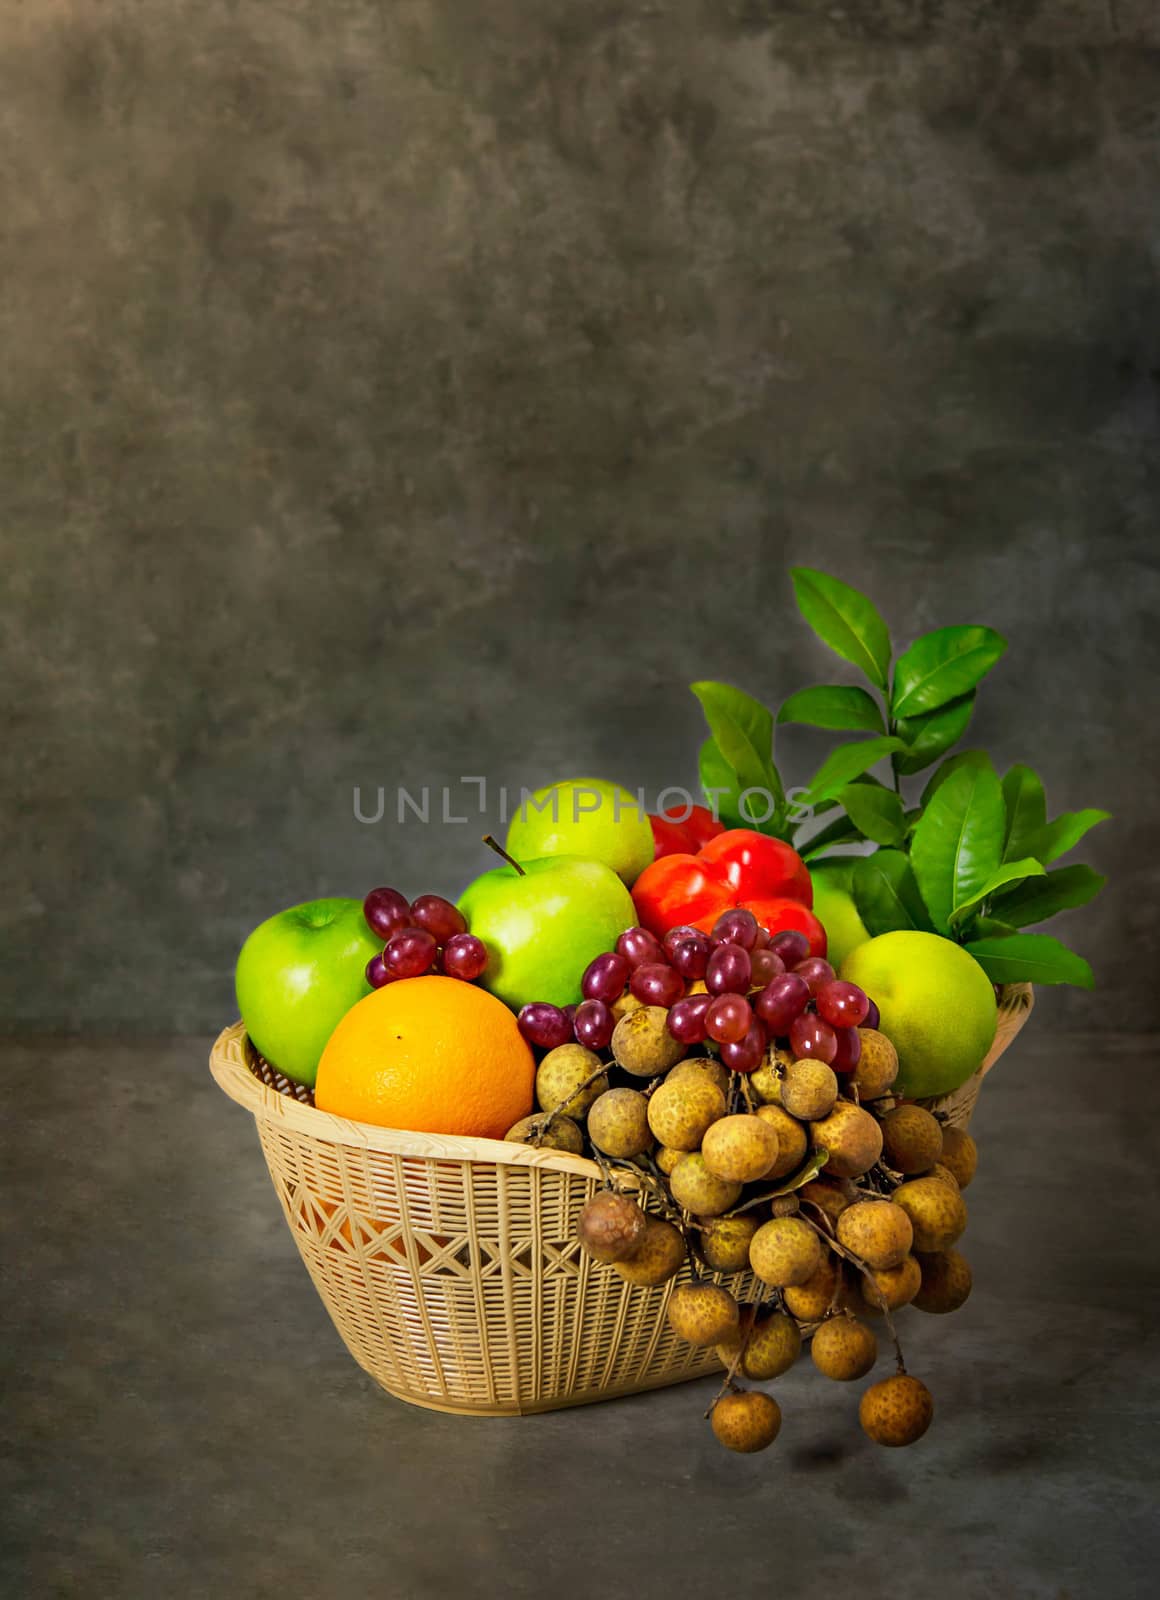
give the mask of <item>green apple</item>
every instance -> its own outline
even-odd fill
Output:
[[[603,863],[571,856],[555,855],[521,861],[522,873],[513,866],[502,866],[484,873],[465,889],[457,902],[472,932],[486,944],[490,962],[480,982],[514,1010],[539,1000],[561,1006],[580,1002],[583,972],[594,957],[613,948],[619,934],[637,922],[632,899],[616,873]]]
[[[846,857],[810,868],[809,873],[814,892],[812,909],[825,928],[827,939],[827,958],[836,969],[852,949],[869,939],[870,935],[859,914],[852,895],[852,879],[857,857]]]
[[[359,899],[326,898],[294,906],[264,921],[245,940],[234,973],[238,1006],[253,1045],[282,1074],[307,1086],[314,1086],[319,1058],[337,1023],[355,1003],[372,991],[364,973],[367,962],[382,950],[382,942],[367,925]]]
[[[893,931],[871,939],[855,948],[841,964],[840,977],[861,987],[879,1006],[882,1032],[895,1044],[901,1067],[892,1092],[907,1098],[919,1099],[946,1094],[961,1086],[980,1066],[993,1042],[998,1012],[993,985],[980,965],[961,947],[946,938],[920,931]]]
[[[521,807],[509,825],[505,849],[518,861],[554,856],[568,855],[602,863],[612,869],[629,888],[654,858],[655,848],[651,825],[639,799],[618,784],[596,779],[577,779],[552,785],[536,792]]]

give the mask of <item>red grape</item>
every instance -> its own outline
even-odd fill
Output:
[[[791,969],[809,956],[809,944],[806,936],[796,930],[784,929],[771,937],[769,945],[781,958],[787,969]]]
[[[437,954],[437,944],[431,933],[424,929],[409,927],[393,935],[386,945],[384,953],[384,964],[393,977],[400,978],[418,977],[430,971]]]
[[[717,946],[710,955],[705,975],[706,988],[710,993],[717,994],[727,993],[746,994],[750,986],[751,960],[748,951],[739,945],[727,943]]]
[[[767,948],[753,950],[751,957],[751,986],[763,987],[775,978],[782,975],[785,969],[780,957],[773,951]]]
[[[803,1012],[791,1023],[789,1034],[790,1045],[796,1057],[814,1058],[829,1064],[833,1061],[837,1051],[837,1041],[834,1029],[820,1017],[810,1012]]]
[[[665,962],[653,962],[636,966],[630,981],[630,992],[645,1005],[669,1007],[684,995],[684,982],[680,975]]]
[[[603,1051],[609,1045],[615,1025],[615,1020],[609,1007],[602,999],[586,999],[578,1006],[572,1019],[574,1036],[578,1043],[593,1051]]]
[[[753,1012],[748,1002],[741,994],[723,993],[714,997],[705,1015],[705,1027],[708,1037],[720,1044],[736,1042],[744,1038],[752,1026]]]
[[[786,973],[770,981],[757,998],[755,1005],[758,1013],[773,1036],[785,1036],[794,1020],[803,1012],[810,998],[808,986],[803,978],[794,973]]]
[[[835,975],[832,965],[822,957],[810,957],[795,965],[793,971],[805,980],[812,996],[816,997],[824,986],[834,981]]]
[[[626,959],[630,967],[634,969],[641,964],[655,964],[664,962],[665,958],[661,945],[654,935],[642,927],[629,928],[618,937],[615,950]]]
[[[689,938],[708,938],[701,930],[690,924],[684,924],[670,929],[665,933],[662,943],[664,953],[667,959],[672,960],[672,955],[676,945]]]
[[[753,948],[754,951],[762,950],[769,948],[771,941],[771,936],[767,930],[759,925]]]
[[[834,1027],[857,1027],[865,1019],[869,1001],[863,991],[853,984],[838,980],[824,985],[817,993],[817,1013]]]
[[[444,946],[442,954],[444,971],[452,977],[469,982],[481,976],[487,966],[488,954],[485,944],[475,936],[468,933],[461,933],[451,937]]]
[[[524,1006],[518,1014],[517,1023],[520,1033],[529,1043],[544,1049],[552,1049],[571,1041],[573,1032],[571,1019],[561,1008],[546,1002],[533,1002]]]
[[[364,917],[369,927],[385,941],[411,921],[409,902],[399,891],[389,887],[379,887],[371,890],[364,899],[363,907]]]
[[[711,950],[709,939],[704,933],[695,930],[691,936],[680,941],[673,947],[670,957],[673,967],[687,980],[697,980],[705,977]]]
[[[707,994],[698,994],[677,1000],[668,1012],[668,1030],[674,1038],[685,1044],[702,1043],[706,1039],[705,1018],[714,997]]]
[[[837,1043],[836,1052],[830,1064],[835,1072],[844,1073],[852,1072],[859,1063],[863,1042],[856,1026],[850,1027],[838,1027],[834,1030]]]
[[[861,1025],[875,1030],[879,1029],[881,1020],[878,1005],[868,996],[867,1003],[867,1013]]]
[[[741,1073],[748,1073],[756,1070],[763,1060],[767,1043],[766,1031],[760,1019],[755,1018],[746,1034],[740,1040],[722,1042],[719,1047],[720,1061],[732,1070]]]
[[[610,1003],[616,1000],[622,994],[629,977],[629,964],[625,956],[612,952],[607,952],[594,958],[585,971],[581,983],[581,990],[585,998]]]
[[[380,988],[391,982],[392,978],[384,962],[382,954],[380,953],[372,957],[365,967],[365,975],[368,983],[375,989]]]
[[[410,910],[411,921],[430,932],[439,945],[445,944],[450,938],[467,931],[466,919],[456,906],[441,896],[429,894],[420,896],[412,902]]]
[[[743,908],[735,908],[725,912],[717,919],[712,931],[712,936],[715,941],[722,944],[736,944],[747,950],[753,949],[758,931],[757,920],[753,913]]]

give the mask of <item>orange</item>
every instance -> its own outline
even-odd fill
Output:
[[[341,1019],[322,1053],[314,1092],[318,1108],[358,1121],[414,1131],[502,1139],[510,1127],[532,1109],[535,1067],[532,1051],[518,1031],[515,1016],[500,1000],[473,984],[442,976],[427,976],[393,982],[358,1001]]]

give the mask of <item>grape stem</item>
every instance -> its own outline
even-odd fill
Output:
[[[520,876],[526,875],[525,869],[503,848],[490,833],[483,837],[483,842],[506,862],[513,867]]]

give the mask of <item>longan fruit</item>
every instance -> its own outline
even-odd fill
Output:
[[[665,1146],[659,1146],[656,1151],[653,1158],[658,1169],[666,1176],[670,1176],[676,1165],[686,1152],[678,1150]]]
[[[928,1173],[924,1175],[946,1184],[956,1192],[960,1192],[960,1186],[954,1173],[943,1163],[939,1161]]]
[[[739,1320],[739,1306],[733,1295],[719,1285],[707,1282],[679,1284],[673,1291],[667,1304],[667,1317],[670,1325],[680,1338],[696,1346],[718,1344],[737,1328]]]
[[[857,1288],[865,1308],[872,1314],[880,1314],[883,1309],[896,1310],[912,1302],[921,1285],[921,1273],[918,1259],[908,1254],[897,1265],[883,1269],[872,1269],[869,1274],[858,1274]]]
[[[750,1243],[760,1224],[758,1218],[751,1213],[743,1213],[737,1216],[708,1219],[700,1228],[700,1248],[705,1261],[713,1270],[726,1273],[737,1273],[748,1269]]]
[[[577,1235],[584,1250],[597,1261],[616,1262],[631,1257],[644,1241],[647,1225],[646,1213],[627,1195],[604,1189],[591,1198],[582,1209],[577,1220]]]
[[[864,1101],[876,1100],[886,1093],[897,1077],[899,1069],[899,1059],[893,1043],[878,1030],[862,1027],[858,1029],[861,1040],[861,1053],[855,1070],[847,1079],[847,1083],[856,1088],[860,1099]]]
[[[931,1113],[916,1105],[904,1104],[891,1109],[881,1120],[883,1140],[883,1161],[892,1169],[905,1175],[915,1175],[927,1172],[940,1160],[943,1148],[943,1133],[940,1125]]]
[[[768,1447],[776,1439],[781,1423],[781,1411],[776,1401],[760,1390],[728,1392],[719,1398],[713,1406],[711,1424],[718,1441],[728,1449],[741,1453],[755,1453]]]
[[[972,1273],[966,1258],[956,1249],[951,1248],[943,1252],[921,1255],[916,1259],[922,1280],[912,1302],[918,1310],[933,1314],[949,1314],[960,1308],[968,1298],[972,1288]]]
[[[617,1023],[611,1039],[611,1050],[618,1064],[633,1076],[652,1077],[668,1071],[685,1055],[686,1046],[674,1038],[667,1028],[667,1008],[652,1006],[640,1006],[622,1017]]]
[[[912,1223],[906,1212],[889,1200],[862,1200],[844,1209],[837,1218],[836,1231],[839,1242],[873,1269],[886,1269],[898,1265],[909,1252],[913,1241]]]
[[[725,1099],[721,1092],[706,1075],[696,1074],[675,1080],[666,1080],[652,1095],[647,1104],[648,1125],[658,1142],[670,1148],[689,1152],[698,1150],[709,1127],[725,1114]]]
[[[957,1180],[960,1189],[965,1189],[971,1182],[976,1172],[978,1155],[976,1142],[970,1134],[960,1129],[944,1125],[942,1130],[943,1138],[941,1161]]]
[[[804,1284],[787,1286],[783,1292],[783,1298],[790,1313],[801,1322],[808,1323],[821,1321],[832,1304],[840,1270],[839,1262],[832,1252],[825,1250],[817,1270]]]
[[[587,1125],[589,1139],[597,1149],[609,1156],[630,1159],[651,1148],[653,1140],[648,1123],[648,1102],[643,1094],[631,1088],[611,1088],[597,1098],[589,1110]]]
[[[903,1183],[892,1194],[893,1203],[903,1209],[910,1218],[913,1229],[915,1251],[926,1254],[946,1251],[957,1241],[967,1225],[967,1209],[961,1196],[946,1183],[929,1177],[920,1177]]]
[[[877,1120],[867,1111],[845,1099],[839,1099],[827,1117],[811,1123],[810,1135],[813,1148],[826,1148],[829,1158],[823,1170],[829,1176],[856,1177],[868,1172],[880,1157],[882,1146],[882,1133]]]
[[[776,1312],[757,1321],[749,1335],[740,1366],[741,1373],[756,1381],[766,1381],[782,1374],[795,1362],[800,1354],[802,1343],[800,1331],[793,1318],[782,1313]]]
[[[736,1357],[741,1343],[750,1333],[755,1323],[758,1309],[756,1305],[750,1303],[739,1306],[739,1323],[717,1345],[716,1352],[723,1365],[728,1368]]]
[[[917,1441],[927,1431],[933,1416],[933,1398],[924,1383],[908,1375],[897,1375],[874,1384],[862,1394],[859,1409],[859,1418],[862,1428],[872,1440],[886,1447],[902,1447]]]
[[[709,1171],[701,1153],[686,1153],[672,1171],[669,1181],[671,1194],[676,1204],[700,1217],[715,1217],[731,1210],[740,1198],[742,1190],[741,1184],[721,1179]]]
[[[615,1001],[611,1003],[610,1008],[614,1020],[617,1024],[626,1016],[642,1008],[644,1003],[637,998],[631,991],[627,990]]]
[[[748,1083],[753,1091],[764,1104],[781,1104],[782,1073],[795,1058],[792,1053],[783,1047],[771,1046],[757,1069],[748,1076]]]
[[[505,1141],[531,1145],[535,1145],[537,1136],[543,1131],[539,1141],[539,1148],[551,1149],[582,1155],[584,1143],[583,1135],[578,1125],[572,1119],[561,1114],[554,1117],[549,1122],[546,1114],[533,1114],[520,1119],[505,1135]]]
[[[800,1187],[797,1193],[801,1201],[808,1201],[819,1207],[835,1222],[840,1215],[855,1199],[854,1191],[847,1180],[839,1179],[815,1178]]]
[[[792,1116],[804,1121],[813,1122],[826,1117],[834,1106],[838,1093],[838,1077],[825,1062],[811,1058],[793,1060],[786,1069],[781,1085],[780,1105]]]
[[[872,1330],[865,1324],[846,1314],[841,1314],[827,1319],[815,1332],[811,1342],[811,1356],[818,1370],[835,1381],[852,1381],[867,1375],[877,1360],[877,1340]]]
[[[723,1096],[728,1095],[731,1073],[717,1058],[707,1056],[687,1057],[671,1069],[667,1075],[666,1081],[671,1082],[692,1073],[697,1073],[709,1077],[721,1091]]]
[[[823,1247],[814,1229],[799,1217],[773,1218],[759,1228],[750,1245],[750,1265],[756,1276],[769,1285],[783,1288],[807,1283],[818,1271],[823,1259]]]
[[[769,1123],[752,1114],[724,1115],[707,1128],[701,1143],[701,1151],[708,1169],[720,1178],[743,1183],[756,1181],[766,1175],[777,1158],[778,1138],[776,1131]]]
[[[646,1214],[643,1236],[630,1257],[613,1262],[613,1270],[629,1283],[642,1287],[656,1287],[666,1282],[678,1272],[685,1261],[687,1253],[684,1238],[675,1226],[664,1219]]]
[[[608,1087],[607,1075],[598,1078],[581,1091],[580,1086],[601,1068],[601,1060],[595,1053],[578,1044],[572,1043],[556,1047],[545,1054],[537,1070],[535,1084],[537,1101],[542,1110],[551,1112],[558,1108],[575,1121],[581,1120],[595,1101]]]
[[[796,1171],[805,1157],[808,1141],[806,1129],[778,1104],[761,1104],[754,1115],[774,1128],[778,1141],[778,1151],[776,1159],[771,1167],[763,1176],[768,1179],[775,1179]]]

